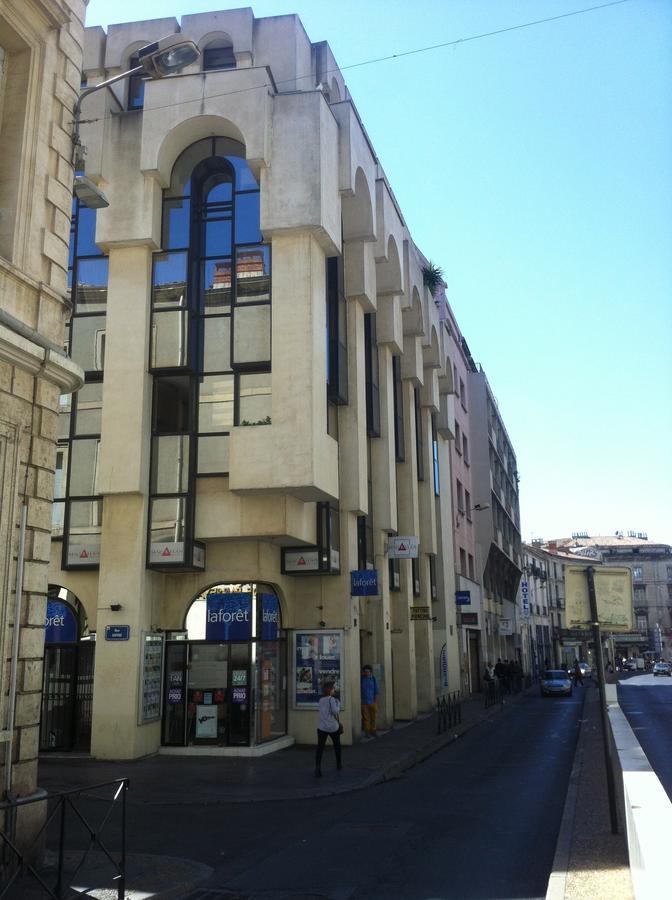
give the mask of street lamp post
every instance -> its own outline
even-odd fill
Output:
[[[159,79],[178,72],[199,58],[201,52],[195,43],[178,34],[165,37],[140,49],[138,53],[139,65],[90,87],[86,87],[80,92],[73,110],[73,129],[71,137],[73,145],[73,165],[76,172],[82,168],[84,154],[80,139],[81,107],[83,100],[92,93],[107,87],[121,80],[143,73],[154,79]],[[77,196],[91,208],[102,208],[110,205],[104,195],[89,179],[79,174],[75,179],[74,189]]]

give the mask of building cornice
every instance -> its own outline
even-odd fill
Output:
[[[34,376],[38,376],[58,386],[62,393],[72,393],[84,384],[84,371],[69,358],[49,348],[42,347],[29,339],[18,334],[0,323],[0,361],[6,362],[23,370]]]

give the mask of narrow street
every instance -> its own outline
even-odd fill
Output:
[[[298,801],[208,805],[170,804],[170,784],[157,803],[135,804],[130,794],[128,852],[188,858],[206,864],[215,870],[206,887],[253,900],[298,900],[302,898],[400,898],[447,898],[451,900],[507,900],[545,897],[582,713],[583,695],[581,689],[571,698],[542,699],[535,692],[526,696],[515,707],[477,727],[399,779],[363,791]],[[332,776],[333,759],[327,753],[324,778]],[[212,759],[213,779],[221,761]]]

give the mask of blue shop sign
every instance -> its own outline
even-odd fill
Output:
[[[273,594],[261,594],[261,609],[262,613],[261,632],[261,640],[277,640],[279,635],[280,619],[280,611],[278,598]]]
[[[206,627],[205,636],[206,640],[224,641],[233,640],[249,640],[252,636],[252,593],[212,593],[207,596],[206,607]]]
[[[470,591],[456,591],[456,605],[471,605]]]
[[[371,570],[357,570],[351,571],[351,596],[375,596],[379,594],[378,585],[378,574],[376,569]]]
[[[48,601],[45,624],[45,643],[49,644],[58,643],[73,643],[78,641],[78,624],[73,610],[66,604],[59,601]]]

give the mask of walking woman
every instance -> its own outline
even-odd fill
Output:
[[[335,685],[333,681],[325,681],[322,687],[323,694],[319,702],[319,719],[317,731],[317,743],[315,763],[315,777],[321,777],[321,762],[325,745],[328,737],[331,737],[335,752],[337,769],[342,770],[340,736],[343,730],[339,720],[340,702],[333,695]]]

